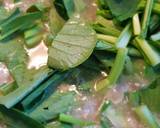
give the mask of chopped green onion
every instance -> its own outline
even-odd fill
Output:
[[[131,38],[132,34],[131,27],[130,29],[131,25],[132,24],[128,24],[124,29],[118,38],[116,42],[116,47],[119,48],[125,48],[128,44]]]
[[[139,17],[138,13],[137,13],[133,16],[132,20],[133,28],[133,32],[135,36],[140,35],[141,31],[141,29]]]
[[[154,2],[154,0],[147,0],[146,6],[145,9],[142,23],[142,27],[141,36],[144,38],[146,38],[148,30],[149,24],[151,18],[151,14]]]
[[[135,111],[137,115],[143,123],[145,123],[147,127],[152,128],[160,128],[160,126],[157,122],[154,116],[151,112],[146,105],[142,105],[140,106],[135,108]]]
[[[152,35],[151,35],[150,39],[153,41],[160,41],[160,32],[156,33]]]
[[[83,127],[81,126],[87,126],[94,125],[94,123],[90,121],[88,121],[77,119],[74,117],[70,115],[62,114],[60,114],[59,119],[61,122],[69,123],[70,124],[79,126]]]
[[[97,39],[99,40],[103,40],[109,43],[114,44],[115,44],[115,43],[117,39],[116,37],[102,34],[97,34]]]
[[[135,38],[136,44],[141,51],[144,56],[145,57],[146,57],[150,64],[154,67],[160,64],[160,56],[158,52],[145,40],[140,37],[137,37]]]
[[[115,84],[120,76],[123,70],[126,58],[128,51],[128,49],[126,48],[119,48],[117,53],[115,61],[113,65],[110,73],[108,77],[100,81],[96,84],[95,89],[97,91],[101,90],[106,87],[109,86],[111,86]]]

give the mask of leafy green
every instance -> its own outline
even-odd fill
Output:
[[[58,122],[57,120],[56,122],[52,122],[47,124],[46,128],[72,128],[72,125]]]
[[[133,16],[137,9],[137,6],[139,2],[139,0],[132,0],[132,2],[128,0],[106,0],[107,3],[112,13],[118,20],[122,21],[127,19]]]
[[[75,9],[74,0],[63,0],[64,5],[66,9],[67,13],[69,17],[72,17],[75,11]]]
[[[90,126],[94,124],[93,122],[83,120],[77,119],[76,118],[71,116],[72,115],[60,114],[59,119],[61,122],[67,122],[65,123],[73,124],[75,126],[79,126],[83,127],[86,126]]]
[[[7,67],[16,81],[18,85],[21,85],[22,84],[22,80],[21,82],[23,75],[21,74],[24,74],[24,70],[26,69],[26,65],[28,60],[28,56],[25,50],[24,49],[24,42],[23,38],[19,37],[17,38],[16,38],[6,42],[1,42],[0,45],[0,61],[3,62],[7,65]],[[20,74],[22,75],[19,75]]]
[[[74,101],[75,93],[73,92],[59,93],[61,92],[56,92],[47,99],[40,105],[34,110],[30,113],[29,112],[29,116],[38,121],[42,122],[46,122],[51,120],[57,117],[61,113],[63,113],[69,110],[69,108],[73,105]]]
[[[63,26],[65,22],[62,18],[62,16],[61,18],[59,14],[58,14],[56,9],[54,5],[50,10],[49,13],[49,24],[50,30],[54,37],[59,31],[60,31]]]
[[[151,113],[147,106],[143,105],[140,106],[135,108],[135,111],[138,116],[143,123],[150,128],[160,128],[160,126],[157,121],[153,114]]]
[[[91,54],[96,44],[96,35],[93,29],[89,26],[80,18],[76,15],[73,18],[68,21],[54,39],[52,45],[49,49],[49,52],[48,65],[53,68],[65,70],[75,67],[79,65],[85,61]]]
[[[44,126],[36,121],[26,116],[22,113],[14,109],[8,109],[1,105],[0,108],[0,120],[1,124],[5,124],[3,125],[7,127],[5,128],[44,128]]]
[[[29,111],[31,111],[33,109],[47,98],[52,94],[50,93],[53,93],[59,83],[60,83],[64,80],[66,76],[68,76],[70,72],[54,72],[56,73],[52,73],[54,74],[46,80],[36,89],[21,102],[21,104],[23,108],[26,112]]]
[[[11,20],[8,22],[0,25],[0,40],[2,40],[9,36],[15,32],[19,30],[21,30],[25,29],[29,27],[33,24],[35,20],[40,19],[42,17],[42,13],[40,12],[35,12],[31,13],[28,13],[24,15],[16,17],[15,19]]]
[[[1,96],[0,99],[0,104],[2,104],[9,108],[13,106],[23,99],[26,96],[38,86],[48,77],[52,74],[52,70],[45,67],[43,67],[38,70],[24,70],[24,73],[20,75],[18,75],[19,71],[19,69],[16,69],[17,77],[20,76],[19,81],[17,81],[21,83],[17,83],[19,87],[17,89],[5,96]]]
[[[147,0],[146,6],[144,12],[142,23],[142,27],[141,36],[144,38],[146,38],[148,30],[149,23],[151,18],[151,14],[154,3],[154,0]]]
[[[44,32],[44,28],[42,24],[43,23],[40,23],[36,25],[29,29],[24,32],[25,43],[27,47],[31,48],[35,46],[40,43],[43,38]]]

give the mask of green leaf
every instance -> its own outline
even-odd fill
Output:
[[[110,9],[112,13],[118,20],[122,21],[127,19],[133,16],[135,13],[136,12],[139,1],[140,0],[132,0],[132,2],[128,0],[106,0]]]
[[[22,113],[14,109],[8,109],[3,106],[0,106],[0,120],[1,124],[5,124],[3,125],[7,127],[5,128],[44,128],[44,126],[36,121],[26,116]]]
[[[74,92],[68,92],[64,93],[56,92],[47,99],[33,111],[30,114],[29,112],[29,116],[38,121],[42,122],[46,122],[57,117],[61,113],[67,112],[72,105],[74,104],[74,100],[75,94]]]
[[[75,67],[79,65],[89,58],[88,57],[91,55],[96,44],[96,36],[95,31],[80,18],[76,15],[74,17],[69,20],[55,38],[53,42],[51,47],[49,48],[49,52],[48,65],[53,68],[65,70]]]

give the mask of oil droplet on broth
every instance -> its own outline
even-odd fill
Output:
[[[32,69],[33,68],[38,69],[42,66],[47,65],[48,55],[48,49],[45,45],[43,41],[39,44],[39,45],[33,48],[29,49],[26,48],[27,54],[28,52],[29,58],[28,69]]]

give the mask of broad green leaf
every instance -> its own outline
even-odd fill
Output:
[[[68,92],[64,93],[56,92],[47,99],[40,105],[34,110],[30,113],[29,112],[29,116],[38,121],[42,122],[46,122],[51,120],[57,117],[60,113],[64,113],[68,111],[70,107],[74,104],[74,100],[75,94],[74,92]]]
[[[22,113],[14,109],[8,109],[3,106],[0,106],[0,124],[2,124],[7,127],[4,128],[44,128],[44,126],[36,121],[26,116]]]
[[[53,41],[52,45],[49,49],[49,54],[48,65],[53,68],[65,70],[75,67],[79,65],[89,58],[88,57],[91,55],[96,44],[96,36],[95,31],[80,18],[79,19],[79,15],[76,15],[68,21],[61,30],[58,34]]]
[[[128,0],[106,0],[107,3],[112,13],[118,20],[122,21],[127,19],[133,16],[135,13],[136,12],[139,1],[140,0],[132,0],[132,2]]]

